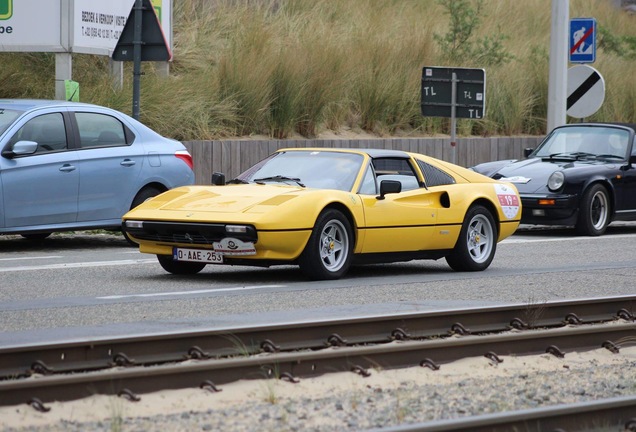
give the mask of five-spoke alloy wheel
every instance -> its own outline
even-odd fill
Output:
[[[449,265],[456,271],[480,271],[484,270],[489,266],[493,259],[495,254],[497,241],[497,228],[492,214],[484,207],[480,205],[475,205],[469,209],[465,217],[457,244],[453,250],[446,258]]]
[[[340,211],[333,209],[325,209],[318,218],[309,240],[299,259],[300,269],[310,278],[316,280],[337,279],[343,276],[347,271],[351,262],[353,246],[353,235],[350,222]]]

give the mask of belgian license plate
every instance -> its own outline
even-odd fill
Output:
[[[223,254],[210,250],[195,249],[179,248],[173,248],[173,260],[178,261],[200,262],[214,264],[223,264]]]

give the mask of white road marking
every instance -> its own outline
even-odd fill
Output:
[[[587,236],[573,237],[544,238],[518,238],[510,237],[503,240],[500,244],[510,243],[508,244],[517,243],[549,242],[575,241],[590,240],[599,239],[597,240],[610,239],[608,240],[619,238],[633,238],[633,234],[620,234],[618,235],[609,235],[594,237]]]
[[[78,268],[85,268],[105,266],[135,265],[142,264],[157,263],[156,259],[138,259],[122,260],[70,263],[65,263],[42,265],[25,266],[0,268],[0,273],[4,272],[21,271],[48,270]],[[579,236],[571,237],[543,238],[529,238],[509,237],[498,244],[513,244],[543,242],[554,242],[571,241],[615,239],[620,238],[628,238],[633,237],[633,234],[619,234],[617,235],[606,235],[598,237]],[[0,261],[28,260],[45,259],[57,259],[64,258],[64,256],[41,256],[39,257],[22,257],[0,258]],[[231,291],[241,289],[245,289],[245,286],[240,288],[229,288],[224,290]],[[139,254],[139,251],[130,251],[125,253]],[[173,294],[163,294],[167,296]],[[215,292],[220,290],[211,290]]]
[[[40,256],[38,257],[24,257],[4,258],[0,258],[0,261],[8,261],[27,260],[50,259],[64,258],[62,257],[64,256]]]
[[[130,265],[157,263],[156,259],[140,259],[138,260],[126,260],[106,261],[71,263],[53,264],[37,266],[24,266],[18,267],[0,268],[0,272],[23,271],[43,270],[76,268],[109,266]]]
[[[110,296],[96,297],[97,299],[104,300],[131,298],[137,297],[142,298],[166,296],[172,296],[187,295],[211,293],[234,291],[253,289],[274,288],[281,288],[286,286],[284,285],[259,285],[257,286],[249,286],[235,287],[211,289],[202,290],[182,291],[172,292],[150,293],[123,295],[114,295]]]

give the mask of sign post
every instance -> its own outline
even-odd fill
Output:
[[[133,102],[132,117],[138,120],[140,113],[140,91],[141,61],[169,61],[173,56],[162,30],[157,16],[150,0],[136,0],[113,52],[112,59],[116,61],[133,61]]]
[[[421,111],[423,116],[438,117],[451,117],[451,133],[452,163],[456,163],[456,118],[481,119],[485,114],[485,97],[486,75],[484,69],[429,67],[424,67],[422,72],[421,95]]]

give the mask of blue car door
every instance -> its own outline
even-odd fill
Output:
[[[129,208],[136,192],[141,188],[138,184],[144,160],[143,148],[140,143],[135,143],[133,134],[120,120],[108,114],[96,112],[76,112],[75,117],[79,134],[80,148],[78,152],[81,167],[80,176],[78,221],[119,220]]]
[[[11,158],[3,158],[1,167],[4,222],[5,228],[61,224],[75,221],[77,216],[78,202],[79,174],[77,152],[69,150],[67,128],[68,123],[61,112],[40,115],[29,119],[8,141],[8,149],[20,141],[32,141],[38,144],[34,153],[15,156]]]

